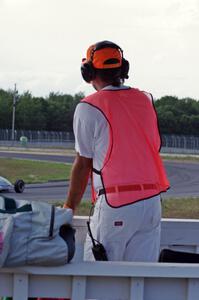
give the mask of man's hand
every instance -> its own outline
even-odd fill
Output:
[[[92,170],[92,159],[80,156],[77,152],[77,155],[72,168],[71,175],[69,190],[67,200],[64,204],[63,208],[70,208],[74,211],[76,209],[80,202],[86,188],[88,181],[90,173]]]

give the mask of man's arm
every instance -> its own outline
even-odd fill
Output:
[[[91,170],[92,170],[92,160],[93,159],[80,156],[77,152],[77,155],[72,168],[71,175],[69,190],[66,202],[65,201],[64,207],[73,209],[73,211],[76,209],[80,202],[86,188]]]

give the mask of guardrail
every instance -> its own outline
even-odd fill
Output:
[[[6,295],[13,298],[13,300],[25,300],[29,297],[62,298],[74,300],[96,299],[101,300],[194,300],[198,300],[199,290],[199,267],[195,265],[187,265],[155,263],[135,263],[113,262],[93,262],[76,263],[57,268],[27,267],[15,269],[4,269],[0,271],[0,295]]]
[[[74,148],[74,136],[73,132],[67,132],[45,131],[15,130],[14,135],[14,141],[12,141],[11,136],[11,129],[0,129],[0,145],[9,147],[13,146],[38,147],[61,147]],[[178,135],[166,134],[161,134],[162,142],[162,152],[180,153],[195,154],[199,154],[199,136]],[[28,139],[26,145],[22,142],[20,142],[20,137],[24,136]]]
[[[13,300],[24,300],[30,297],[63,298],[69,298],[73,300],[97,299],[100,300],[172,300],[198,300],[199,290],[199,266],[186,264],[143,263],[121,262],[82,262],[82,253],[86,232],[86,217],[75,217],[74,222],[77,232],[77,250],[74,260],[70,264],[59,267],[24,267],[13,269],[0,269],[0,296],[6,296],[13,297]],[[161,247],[166,247],[172,249],[188,250],[192,252],[199,252],[199,220],[184,220],[162,219],[162,226]]]
[[[49,142],[62,143],[70,141],[74,141],[74,136],[73,132],[54,131],[36,130],[38,131],[30,130],[15,130],[14,133],[14,141],[19,141],[21,136],[25,136],[28,140],[28,142],[33,143],[37,143],[44,142],[48,143]],[[3,141],[12,141],[12,130],[10,129],[0,129],[0,140]]]

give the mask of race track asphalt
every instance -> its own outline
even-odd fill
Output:
[[[199,197],[199,162],[185,162],[179,161],[165,160],[164,163],[170,183],[171,187],[167,192],[162,194],[162,198],[177,197]],[[59,201],[63,201],[66,197],[69,182],[63,181],[61,182],[49,182],[45,184],[27,184],[25,190],[23,194],[17,194],[13,192],[7,193],[1,193],[1,194],[18,199],[35,200],[52,202]],[[13,158],[39,160],[51,161],[67,163],[71,163],[74,161],[74,157],[71,156],[51,154],[38,154],[6,152],[0,152],[0,157],[9,158],[7,157]],[[88,185],[83,199],[90,199],[90,185]]]

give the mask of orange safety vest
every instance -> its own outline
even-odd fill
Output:
[[[137,89],[131,88],[123,90],[101,90],[81,100],[95,107],[102,112],[109,124],[109,146],[104,160],[102,169],[93,171],[101,176],[103,187],[101,191],[105,196],[107,203],[112,207],[119,207],[152,197],[168,189],[169,185],[159,152],[161,145],[156,112],[152,102],[148,98],[145,94]],[[95,194],[93,201],[95,201],[97,195]]]

